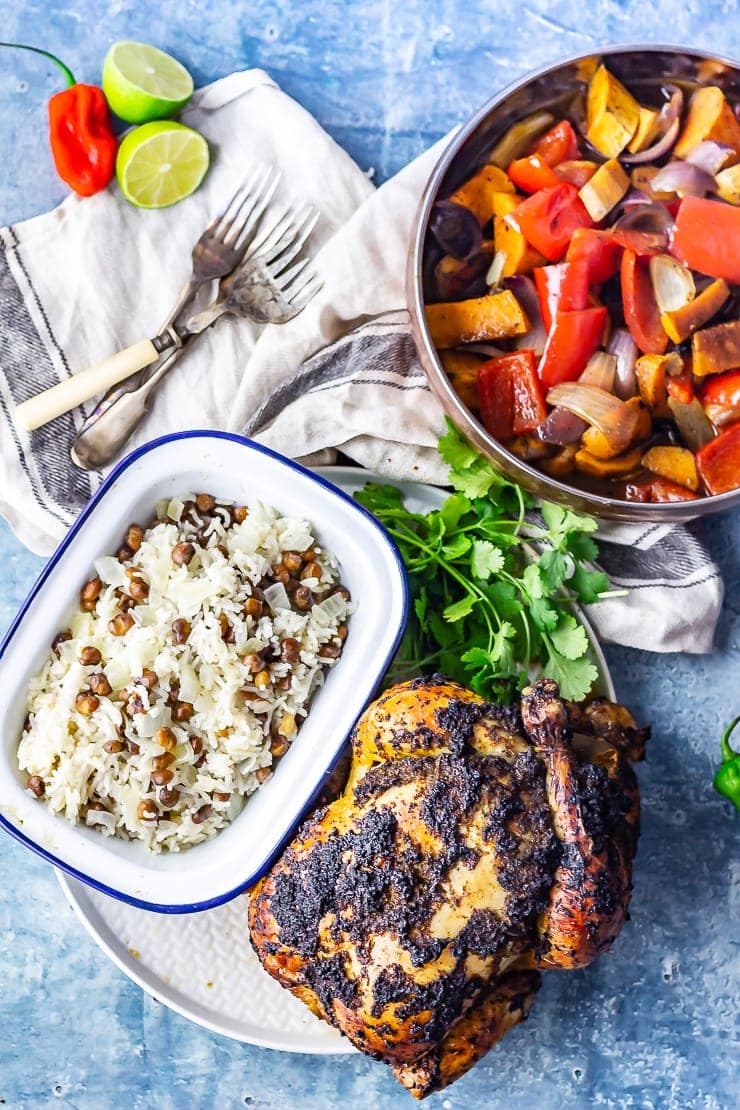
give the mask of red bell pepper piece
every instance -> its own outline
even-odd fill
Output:
[[[667,393],[679,402],[686,404],[690,404],[694,398],[695,393],[693,381],[693,375],[690,366],[685,366],[681,373],[676,375],[666,375],[665,381]]]
[[[58,66],[65,76],[68,87],[50,98],[48,105],[51,150],[56,170],[62,180],[79,195],[89,196],[105,188],[114,175],[118,142],[113,129],[107,102],[102,89],[96,86],[77,83],[68,67],[54,55],[35,47],[12,43],[1,43],[0,45],[28,50],[48,58]]]
[[[676,219],[670,249],[671,253],[688,267],[716,278],[722,278],[732,284],[740,284],[740,208],[720,201],[688,196],[682,200]]]
[[[511,218],[529,243],[550,261],[556,262],[561,260],[576,230],[585,227],[593,227],[593,222],[579,197],[577,188],[565,181],[556,186],[543,189],[521,202],[511,213]]]
[[[532,350],[522,349],[490,360],[481,366],[478,373],[478,390],[482,423],[492,436],[498,440],[503,441],[535,430],[547,415],[547,409],[536,370],[536,358]]]
[[[572,262],[584,267],[587,272],[589,284],[601,284],[616,274],[619,268],[621,249],[608,232],[595,229],[584,228],[575,230],[566,255],[566,262]]]
[[[621,269],[621,286],[623,310],[626,324],[635,342],[642,353],[664,354],[668,343],[668,337],[661,324],[659,310],[656,302],[648,269],[639,263],[637,256],[633,250],[625,250],[622,258]]]
[[[625,486],[624,495],[626,500],[631,502],[654,503],[663,503],[685,501],[699,499],[697,494],[680,485],[662,477],[656,477],[645,482],[629,483]]]
[[[566,262],[545,267],[538,267],[532,270],[539,299],[541,313],[546,330],[550,330],[554,318],[557,312],[582,310],[588,308],[588,272],[585,266],[577,263]]]
[[[512,161],[508,168],[508,176],[517,187],[530,194],[545,188],[556,186],[560,184],[560,179],[541,156],[537,154]]]
[[[576,380],[585,368],[587,361],[602,341],[608,310],[601,306],[575,311],[558,312],[548,335],[538,371],[541,382],[547,389],[562,382]]]
[[[708,493],[714,495],[740,488],[740,424],[733,424],[718,436],[709,442],[696,453],[696,463],[699,474]]]
[[[563,120],[555,125],[536,141],[533,146],[532,153],[540,155],[549,166],[554,167],[563,161],[580,159],[580,152],[576,132],[569,121]]]
[[[740,407],[740,370],[734,370],[709,378],[700,388],[700,399],[703,404],[710,403],[730,407]]]

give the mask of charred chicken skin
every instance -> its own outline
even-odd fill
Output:
[[[648,731],[638,729],[628,711],[602,699],[578,706],[561,700],[556,683],[545,678],[524,690],[520,706],[493,705],[454,683],[436,675],[392,687],[365,711],[352,736],[352,765],[343,795],[310,816],[286,851],[251,894],[249,920],[252,943],[266,970],[319,1016],[342,1031],[361,1051],[390,1065],[397,1079],[418,1099],[457,1080],[513,1026],[526,1018],[540,983],[540,969],[583,967],[611,946],[626,918],[639,825],[639,795],[629,759],[641,757]]]

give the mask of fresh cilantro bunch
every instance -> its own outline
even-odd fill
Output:
[[[606,575],[587,566],[598,553],[591,535],[598,525],[593,518],[545,501],[527,517],[537,503],[516,484],[508,480],[463,439],[448,420],[448,430],[439,443],[440,454],[450,468],[450,483],[456,490],[438,510],[423,514],[407,511],[402,494],[396,487],[370,484],[354,496],[380,520],[397,543],[408,570],[414,608],[404,640],[389,673],[389,681],[400,681],[421,672],[442,671],[491,700],[503,703],[513,700],[535,671],[556,679],[564,697],[579,701],[587,695],[598,673],[588,654],[588,637],[572,610],[572,599],[588,603],[604,597],[609,585]]]

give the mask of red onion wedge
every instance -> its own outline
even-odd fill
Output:
[[[667,249],[674,222],[669,209],[660,202],[652,202],[648,204],[633,204],[614,224],[613,230],[636,232],[645,237],[653,249],[660,251]]]
[[[514,345],[516,349],[532,349],[538,358],[542,355],[547,337],[541,314],[539,300],[534,283],[531,278],[524,275],[514,275],[504,279],[503,285],[513,293],[526,315],[531,325],[529,331],[515,340]]]
[[[612,333],[607,348],[608,352],[615,356],[616,362],[614,389],[616,396],[622,400],[627,400],[637,394],[637,384],[635,366],[638,355],[638,348],[627,328],[617,328]]]
[[[553,409],[537,430],[537,437],[544,442],[559,446],[564,446],[578,441],[589,425],[582,419],[563,407],[559,406]]]
[[[712,176],[716,175],[722,168],[730,155],[734,153],[733,147],[726,144],[710,140],[703,140],[694,147],[686,157],[686,161],[698,167]]]
[[[653,145],[646,149],[633,154],[626,152],[620,155],[620,160],[626,164],[638,164],[655,161],[664,156],[671,150],[678,136],[684,99],[682,90],[675,86],[668,86],[671,94],[669,99],[662,107],[659,120],[661,136]]]
[[[547,396],[547,403],[556,406],[561,406],[598,428],[613,445],[618,454],[627,449],[634,435],[639,417],[638,411],[604,390],[597,387],[576,382],[558,384],[550,389]]]
[[[698,166],[686,161],[675,161],[669,163],[660,170],[652,180],[652,188],[657,192],[674,192],[681,196],[703,196],[708,192],[716,192],[716,183],[714,177]]]
[[[616,359],[613,354],[597,351],[590,358],[578,381],[583,384],[592,385],[611,393],[614,385],[616,369]]]

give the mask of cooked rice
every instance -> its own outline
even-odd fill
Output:
[[[231,822],[267,775],[277,754],[293,739],[326,672],[338,660],[350,607],[347,591],[340,591],[336,560],[317,545],[309,522],[279,515],[275,509],[255,501],[241,523],[230,502],[218,501],[210,512],[199,511],[192,496],[162,502],[137,551],[97,559],[94,570],[103,585],[93,612],[76,609],[68,628],[70,638],[56,644],[29,686],[26,723],[18,748],[18,763],[51,811],[118,837],[143,840],[152,851],[180,850],[208,839]],[[308,553],[296,575],[315,562],[321,575],[299,581],[310,592],[307,612],[294,607],[295,577],[280,589],[274,577],[285,553]],[[148,596],[129,607],[134,626],[118,637],[108,629],[131,585],[132,570],[150,586]],[[171,781],[163,786],[152,783],[153,761],[166,750],[154,738],[159,729],[171,729],[176,741]],[[91,676],[103,672],[112,690],[88,716],[75,707],[79,692],[90,693]],[[193,543],[196,552],[187,566],[173,563],[172,550],[179,543]],[[288,637],[301,645],[297,662],[281,660],[281,642]],[[260,617],[245,615],[245,602],[267,590]],[[177,644],[172,622],[183,618],[191,624],[186,643]],[[260,656],[270,684],[257,688],[252,656]],[[85,667],[79,660],[83,647],[98,648],[102,661]],[[180,704],[192,705],[190,720],[177,719]],[[140,806],[149,801],[153,819],[142,819]],[[106,743],[123,751],[106,751]]]

